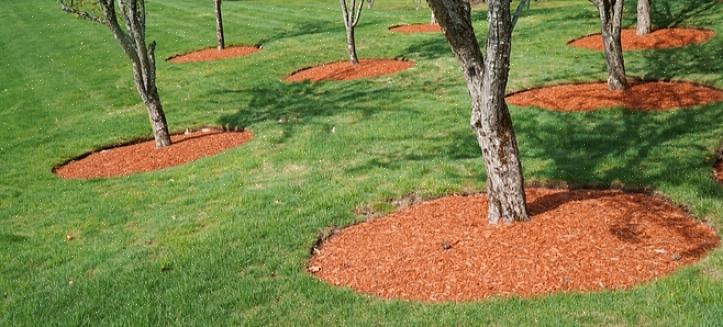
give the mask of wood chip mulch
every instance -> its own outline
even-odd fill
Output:
[[[495,296],[513,296],[528,297],[560,292],[581,292],[626,289],[638,284],[660,278],[682,266],[696,262],[709,251],[719,245],[720,239],[711,227],[695,221],[683,210],[656,196],[616,191],[584,190],[559,190],[533,188],[526,190],[532,220],[528,222],[494,226],[486,223],[487,205],[485,195],[450,196],[414,205],[379,219],[375,219],[343,229],[322,243],[320,250],[316,248],[307,268],[313,275],[329,283],[388,299],[393,298],[434,302],[441,301],[470,301]]]
[[[346,80],[350,80],[375,77],[399,72],[414,66],[413,62],[404,60],[386,59],[368,59],[360,61],[359,65],[352,65],[350,61],[344,61],[329,63],[318,66],[302,69],[293,73],[285,79],[289,82],[299,82],[307,80],[314,82],[325,80],[335,81]]]
[[[418,23],[414,24],[407,24],[391,26],[389,29],[391,32],[404,33],[441,33],[442,30],[439,24],[425,23]]]
[[[128,175],[141,172],[153,171],[189,162],[207,156],[213,155],[242,144],[251,139],[252,135],[250,131],[238,132],[230,132],[213,129],[204,129],[200,131],[172,136],[172,145],[168,147],[157,149],[153,140],[101,150],[67,163],[55,169],[55,174],[64,179],[80,179],[103,178]]]
[[[692,44],[701,44],[711,39],[716,34],[710,30],[686,28],[665,28],[656,30],[643,36],[637,36],[634,29],[625,29],[621,31],[621,39],[623,50],[629,50],[658,49],[681,47]],[[597,33],[570,41],[568,44],[575,47],[603,51],[601,38],[601,34]]]
[[[260,50],[260,48],[256,46],[231,46],[219,51],[217,48],[209,48],[195,51],[167,58],[169,62],[178,64],[192,62],[201,62],[219,60],[245,56],[252,54]]]
[[[652,82],[636,81],[629,81],[631,88],[625,91],[609,91],[606,83],[602,82],[578,84],[570,84],[538,88],[509,94],[506,99],[508,103],[520,106],[529,106],[564,112],[589,111],[600,109],[620,107],[631,110],[646,111],[659,111],[713,103],[723,101],[723,91],[705,86],[684,82],[656,81]]]

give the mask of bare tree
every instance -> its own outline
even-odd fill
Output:
[[[413,3],[415,7],[415,10],[419,10],[421,7],[421,5],[422,1],[420,0],[413,0]]]
[[[147,109],[154,136],[156,148],[172,145],[165,116],[156,85],[155,49],[156,45],[155,41],[146,45],[146,13],[144,0],[96,0],[100,12],[88,8],[88,1],[78,0],[60,0],[61,9],[69,13],[75,14],[82,18],[102,24],[108,27],[132,64],[133,76],[136,89]],[[121,28],[117,18],[122,17],[126,29]],[[120,16],[116,10],[116,4],[120,10]]]
[[[487,55],[483,56],[471,23],[471,8],[468,1],[460,0],[427,0],[444,31],[446,37],[462,69],[471,99],[471,126],[475,133],[484,158],[487,174],[487,195],[489,203],[488,222],[493,225],[501,221],[506,223],[528,220],[521,163],[511,117],[505,101],[505,91],[508,77],[511,47],[512,26],[511,21],[510,0],[489,0],[487,43],[485,49]]]
[[[222,10],[221,6],[222,4],[222,0],[214,0],[214,9],[216,21],[216,27],[217,49],[220,51],[224,49],[225,47],[224,32],[222,16]]]
[[[640,36],[647,34],[651,32],[651,23],[650,10],[651,12],[650,4],[650,0],[638,0],[637,5],[637,11],[636,34]]]
[[[366,0],[367,2],[367,9],[373,9],[373,7],[375,0]]]
[[[597,8],[599,13],[601,24],[601,33],[604,52],[608,74],[608,88],[611,90],[624,90],[629,87],[627,83],[624,64],[621,40],[621,28],[622,21],[624,0],[590,0]]]
[[[355,65],[359,63],[358,57],[356,52],[355,35],[355,28],[357,25],[363,9],[364,0],[359,0],[357,5],[357,0],[351,0],[350,5],[347,5],[347,0],[339,0],[342,11],[344,21],[346,30],[347,44],[347,50],[348,50],[351,63]]]

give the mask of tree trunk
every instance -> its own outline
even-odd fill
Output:
[[[650,0],[638,0],[637,5],[637,14],[636,33],[638,36],[642,36],[651,32],[650,4]]]
[[[431,24],[437,24],[437,20],[433,12],[431,15]]]
[[[486,56],[483,57],[471,24],[470,5],[468,1],[448,0],[427,0],[442,27],[446,37],[462,68],[472,102],[471,118],[470,123],[477,137],[483,156],[487,172],[487,195],[489,203],[488,220],[489,224],[497,224],[500,220],[506,223],[528,220],[524,187],[524,180],[515,136],[510,115],[505,100],[505,90],[508,77],[511,46],[510,0],[489,0],[489,27],[486,48]]]
[[[373,9],[374,1],[375,0],[367,0],[367,9],[371,9],[369,10]]]
[[[170,136],[168,131],[166,118],[159,98],[157,92],[154,94],[149,94],[148,101],[146,105],[148,111],[149,119],[153,129],[155,144],[157,148],[165,147],[171,145]]]
[[[621,40],[621,29],[623,6],[623,0],[594,0],[600,14],[601,26],[601,34],[608,75],[608,87],[611,91],[624,90],[628,88],[625,71]]]
[[[224,33],[222,15],[222,11],[221,4],[222,0],[214,0],[215,13],[216,23],[216,28],[217,48],[219,51],[224,49],[225,47]]]
[[[354,27],[349,27],[351,28],[347,28],[347,34],[346,32],[347,42],[347,48],[350,60],[353,65],[355,65],[359,64],[359,62],[356,50],[355,38],[355,34]]]

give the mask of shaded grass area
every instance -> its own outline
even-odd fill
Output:
[[[249,57],[216,62],[179,65],[159,62],[159,86],[172,130],[224,123],[252,129],[257,137],[245,146],[180,167],[122,178],[63,182],[49,172],[53,165],[95,148],[150,135],[147,117],[133,89],[128,65],[107,29],[61,13],[53,1],[13,1],[0,14],[4,27],[0,33],[0,242],[0,325],[377,325],[716,325],[723,310],[723,253],[719,248],[702,262],[668,277],[628,291],[559,295],[530,299],[495,299],[476,303],[431,305],[398,301],[383,301],[326,285],[304,272],[308,252],[320,230],[328,226],[345,226],[358,220],[353,209],[367,205],[381,208],[386,201],[414,192],[426,197],[453,192],[483,190],[485,177],[477,145],[468,127],[469,101],[455,61],[442,35],[400,35],[386,31],[389,25],[429,20],[428,10],[415,11],[410,1],[380,1],[372,11],[366,11],[357,31],[361,58],[402,57],[417,61],[415,67],[403,73],[370,80],[337,83],[289,84],[280,80],[298,67],[345,59],[343,27],[336,4],[326,1],[224,1],[227,41],[232,43],[263,44],[264,50]],[[636,113],[615,109],[589,113],[563,114],[527,108],[511,108],[529,182],[563,181],[574,186],[649,188],[658,191],[723,232],[723,189],[711,179],[711,168],[723,134],[723,103],[663,113]],[[545,84],[605,79],[603,54],[564,46],[567,40],[598,31],[595,9],[586,1],[536,1],[520,20],[514,36],[510,92]],[[687,0],[654,2],[654,21],[711,28],[719,34],[706,44],[676,49],[627,53],[626,64],[630,75],[649,78],[690,80],[722,88],[721,59],[723,16],[720,4],[687,15]],[[158,58],[214,44],[212,4],[201,1],[149,1],[149,38],[159,41]],[[483,7],[474,13],[478,34],[483,40],[485,17]],[[626,12],[626,22],[633,23],[633,11]]]

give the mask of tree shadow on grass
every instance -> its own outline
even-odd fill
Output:
[[[695,0],[677,1],[673,2],[669,0],[651,1],[651,18],[653,26],[662,27],[673,27],[681,25],[690,19],[699,16],[708,12],[712,12],[714,7],[721,4],[719,0]],[[635,2],[629,1],[630,5],[633,7],[631,12],[635,13]]]
[[[399,101],[403,95],[397,90],[389,88],[384,85],[365,85],[361,87],[356,83],[368,83],[364,81],[356,82],[288,83],[275,82],[258,85],[248,89],[231,89],[214,91],[209,97],[212,101],[228,105],[239,105],[242,109],[233,114],[223,116],[219,118],[219,123],[238,127],[246,127],[263,122],[276,122],[282,125],[285,131],[285,136],[290,137],[298,126],[308,125],[311,119],[350,113],[360,113],[364,119],[390,108],[381,108],[377,99],[382,98],[392,102]]]

